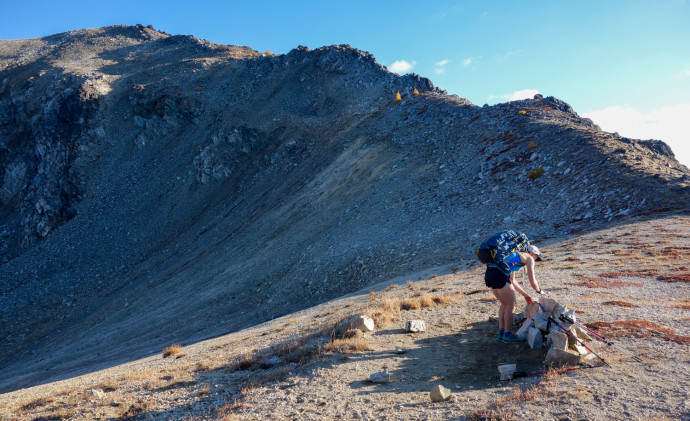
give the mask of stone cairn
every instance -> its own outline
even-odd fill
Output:
[[[583,342],[588,342],[593,340],[585,331],[575,324],[567,323],[558,319],[563,314],[572,320],[576,320],[574,310],[570,310],[553,299],[541,297],[538,303],[528,304],[522,314],[515,317],[518,322],[523,320],[522,324],[516,334],[519,338],[526,339],[531,349],[540,349],[544,347],[550,347],[544,363],[549,366],[558,367],[585,364],[596,357],[576,341],[573,336]],[[573,337],[567,335],[558,325],[568,331]],[[549,321],[549,317],[556,321]]]

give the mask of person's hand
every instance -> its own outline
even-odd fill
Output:
[[[539,289],[541,290],[537,291],[536,290],[537,294],[542,295],[546,295],[545,291],[543,289]]]
[[[530,295],[526,294],[525,293],[524,297],[526,301],[529,305],[534,304],[534,300],[533,299]]]

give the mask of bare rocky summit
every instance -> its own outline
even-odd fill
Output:
[[[39,39],[0,41],[0,260],[0,391],[8,391],[140,358],[174,342],[187,344],[252,326],[420,269],[447,265],[469,269],[476,243],[498,230],[517,227],[545,247],[577,234],[675,213],[687,213],[690,202],[690,174],[662,141],[630,139],[604,132],[557,98],[537,96],[533,99],[481,107],[439,90],[423,77],[390,73],[369,54],[344,45],[309,50],[301,46],[284,55],[263,54],[246,47],[218,45],[190,36],[174,36],[143,26],[116,26],[73,31]]]

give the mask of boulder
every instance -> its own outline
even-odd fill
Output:
[[[553,348],[551,348],[546,355],[545,364],[551,367],[556,367],[571,366],[576,365],[580,363],[581,359],[580,355],[579,355],[573,351],[564,350]]]
[[[543,312],[547,314],[552,315],[553,310],[559,305],[557,301],[553,299],[541,296],[539,300],[539,304],[543,310]]]
[[[534,328],[535,327],[545,332],[549,331],[548,330],[547,328],[548,324],[548,317],[543,314],[538,314],[533,317],[534,324]]]
[[[426,330],[426,326],[424,321],[420,320],[407,320],[405,326],[405,330],[408,332],[422,332]]]
[[[516,370],[516,364],[503,364],[505,365],[500,365],[498,366],[498,370],[500,374],[500,380],[511,380]]]
[[[451,390],[441,385],[438,385],[434,387],[430,393],[430,399],[434,402],[441,402],[446,400],[450,398],[451,394]]]
[[[542,309],[538,303],[534,303],[532,304],[528,304],[525,309],[523,315],[527,318],[531,318],[533,319],[535,315],[544,313]]]
[[[551,347],[560,350],[565,351],[569,348],[568,340],[568,336],[561,331],[551,331],[549,336],[551,343]]]
[[[533,320],[531,319],[526,319],[526,320],[518,330],[515,334],[520,338],[522,339],[526,339],[529,328],[533,326],[534,324]]]
[[[341,324],[340,331],[345,332],[352,329],[358,329],[363,332],[374,332],[374,323],[373,319],[363,315],[354,315],[344,320]]]
[[[589,342],[593,340],[591,336],[583,329],[576,325],[573,325],[572,329],[571,327],[571,332],[574,332],[577,337],[584,342]]]
[[[103,398],[105,394],[104,393],[102,390],[98,389],[90,389],[88,393],[89,395],[100,399],[101,398]]]
[[[383,370],[385,371],[375,373],[370,375],[370,381],[377,383],[390,383],[395,382],[395,375],[387,370]]]
[[[580,355],[585,355],[589,353],[586,348],[579,344],[580,343],[576,343],[574,344],[569,348],[575,351]]]
[[[570,310],[563,313],[563,315],[574,322],[578,321],[576,319],[575,310]]]
[[[527,334],[527,341],[531,349],[540,349],[543,345],[543,339],[541,330],[534,327],[530,327]]]

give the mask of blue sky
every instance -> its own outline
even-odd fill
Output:
[[[119,24],[145,24],[173,34],[189,34],[218,43],[249,46],[257,50],[285,53],[300,45],[316,48],[326,45],[347,44],[373,54],[379,62],[400,73],[414,72],[432,80],[435,85],[480,105],[533,96],[537,92],[567,101],[580,115],[590,117],[605,130],[636,138],[656,138],[668,142],[681,162],[690,167],[690,0],[510,1],[358,1],[339,2],[319,1],[130,1],[104,2],[82,1],[2,1],[0,5],[0,39],[32,38],[77,29]]]

